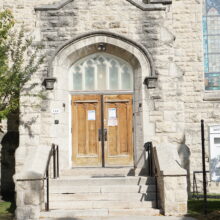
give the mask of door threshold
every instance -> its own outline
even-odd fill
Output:
[[[134,166],[115,166],[101,167],[93,167],[89,166],[91,167],[73,167],[69,169],[115,169],[113,168],[118,169],[124,169],[122,168],[126,169],[130,169],[128,168],[132,169],[136,169],[135,168]]]

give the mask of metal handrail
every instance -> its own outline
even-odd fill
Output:
[[[59,177],[59,146],[54,144],[53,143],[48,157],[46,168],[46,170],[43,178],[25,179],[17,179],[17,181],[42,181],[46,180],[46,199],[45,210],[48,211],[49,211],[49,169],[51,158],[52,156],[53,158],[53,178],[55,179]]]
[[[47,187],[45,188],[47,189],[46,192],[47,198],[45,206],[46,211],[49,211],[50,207],[49,209],[49,167],[51,159],[52,156],[53,158],[53,178],[55,179],[59,177],[59,146],[54,144],[52,144],[51,150],[48,158],[48,162],[47,163],[45,176],[46,182]]]
[[[193,171],[193,191],[192,198],[197,198],[198,200],[200,196],[199,195],[198,187],[197,183],[196,174],[203,174],[203,171]],[[208,185],[208,179],[206,174],[206,185]],[[210,171],[206,171],[206,173],[210,173]]]
[[[149,176],[150,176],[155,178],[156,196],[155,194],[156,200],[156,207],[158,210],[159,206],[159,199],[158,186],[158,182],[157,177],[158,179],[158,173],[155,160],[157,158],[154,158],[153,150],[153,146],[152,142],[146,142],[144,146],[145,150],[148,154],[148,172]]]

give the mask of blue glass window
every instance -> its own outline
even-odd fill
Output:
[[[203,30],[204,52],[204,60],[205,80],[205,89],[208,90],[220,90],[220,0],[204,0],[203,15]]]

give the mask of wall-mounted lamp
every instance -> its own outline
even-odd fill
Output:
[[[45,86],[46,90],[53,90],[54,88],[54,83],[56,82],[56,78],[52,77],[48,77],[44,79],[43,84]]]
[[[106,51],[106,44],[104,43],[99,43],[97,48],[99,52],[100,51]]]
[[[150,89],[156,88],[157,83],[157,79],[159,79],[155,76],[149,76],[151,77],[146,77],[144,81],[144,84],[148,87],[146,88]]]

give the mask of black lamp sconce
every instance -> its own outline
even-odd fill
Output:
[[[97,47],[98,51],[103,51],[101,52],[106,51],[106,44],[104,43],[99,43]]]
[[[53,90],[54,89],[54,85],[56,81],[56,78],[52,77],[48,77],[44,79],[43,84],[45,86],[46,90]]]
[[[147,87],[148,89],[152,89],[156,88],[157,84],[157,82],[158,78],[155,76],[149,76],[151,77],[146,77],[144,81],[144,83]]]

